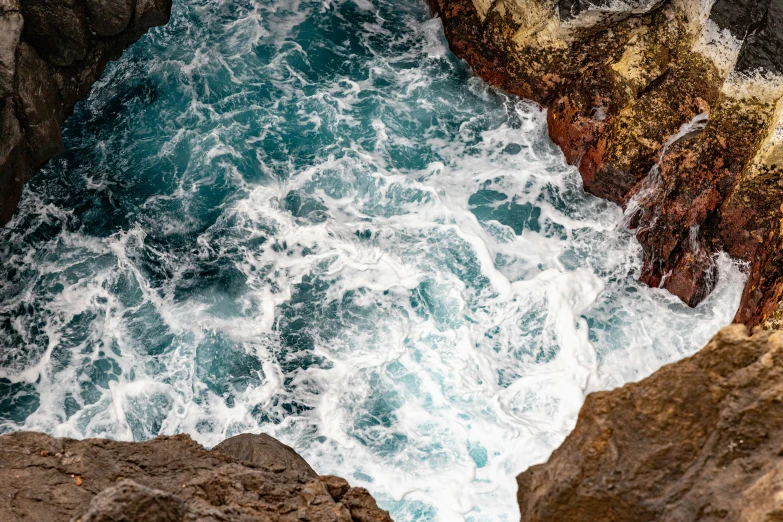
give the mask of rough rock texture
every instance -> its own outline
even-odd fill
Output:
[[[380,509],[365,488],[353,488],[343,479],[332,476],[319,476],[292,449],[265,435],[241,435],[227,440],[209,452],[185,435],[158,438],[147,442],[129,443],[98,439],[77,440],[53,438],[42,433],[21,432],[0,436],[0,521],[160,522],[212,521],[283,522],[288,521],[333,522],[392,522],[388,513]]]
[[[602,0],[429,0],[441,17],[452,49],[486,81],[547,106],[550,136],[562,149],[568,161],[580,168],[586,190],[630,208],[644,255],[642,282],[666,288],[693,307],[711,291],[715,281],[714,254],[722,249],[750,264],[750,276],[736,320],[748,325],[783,326],[783,237],[783,0]]]
[[[143,35],[149,28],[167,23],[171,9],[171,0],[0,0],[0,226],[11,218],[21,196],[23,186],[46,161],[63,149],[61,126],[72,111],[75,103],[87,95],[91,86],[101,75],[108,61],[118,58],[123,50]]]
[[[665,367],[647,379],[612,391],[589,394],[575,429],[545,464],[532,467],[518,476],[518,497],[523,522],[550,521],[586,522],[605,521],[649,522],[744,521],[771,522],[783,520],[783,331],[758,331],[751,338],[742,324],[724,328],[705,348],[690,358]]]

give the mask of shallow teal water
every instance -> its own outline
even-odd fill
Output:
[[[337,473],[369,489],[397,520],[516,520],[514,475],[545,459],[572,427],[585,394],[645,376],[664,363],[693,352],[734,315],[744,277],[727,259],[719,257],[720,281],[714,295],[693,311],[664,292],[636,284],[641,254],[617,207],[584,194],[578,176],[547,138],[542,110],[485,86],[448,52],[439,22],[431,19],[423,2],[274,0],[265,2],[196,0],[177,3],[171,23],[148,34],[111,67],[65,127],[66,153],[53,160],[27,188],[19,212],[0,237],[0,431],[33,429],[70,437],[100,436],[137,441],[164,433],[186,432],[208,446],[241,431],[265,431],[296,447],[321,473]]]

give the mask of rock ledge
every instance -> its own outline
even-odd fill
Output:
[[[289,522],[307,520],[311,522],[392,522],[388,513],[380,509],[365,488],[352,488],[344,479],[332,476],[318,476],[307,463],[290,448],[268,436],[244,434],[228,439],[209,452],[186,435],[157,438],[146,442],[130,443],[99,439],[77,440],[51,437],[42,433],[19,432],[0,437],[0,468],[4,478],[0,483],[0,521],[28,520],[98,522],[181,522],[202,521]]]
[[[745,521],[772,522],[783,520],[783,331],[758,331],[751,337],[742,325],[733,325],[722,330],[694,357],[666,366],[642,382],[626,385],[616,390],[590,394],[581,410],[576,428],[545,464],[534,466],[518,476],[518,498],[523,522],[559,521],[578,522],[612,521],[639,522]]]

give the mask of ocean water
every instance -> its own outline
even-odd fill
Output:
[[[692,310],[665,292],[637,284],[641,252],[618,207],[585,194],[578,175],[547,137],[543,110],[486,86],[448,51],[439,20],[432,20],[423,0],[177,0],[171,23],[148,34],[108,70],[65,127],[66,152],[55,159],[28,186],[16,218],[0,233],[0,431],[41,430],[59,436],[138,440],[185,431],[208,447],[241,431],[268,432],[296,448],[321,473],[335,473],[369,489],[397,521],[516,521],[515,474],[547,458],[572,428],[586,393],[644,377],[662,365],[692,353],[734,315],[745,276],[724,255],[716,259],[721,277],[711,297]]]

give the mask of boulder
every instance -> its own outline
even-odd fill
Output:
[[[128,27],[134,12],[134,4],[133,0],[85,0],[88,17],[88,26],[91,31],[101,36],[114,36],[120,33]]]
[[[783,331],[760,331],[750,336],[744,326],[734,325],[719,332],[706,347],[691,358],[666,366],[645,380],[612,391],[589,394],[575,428],[546,464],[534,466],[518,476],[518,498],[523,522],[561,521],[668,522],[721,520],[744,521],[775,521],[783,516]]]
[[[247,466],[251,467],[275,470],[282,469],[291,469],[311,477],[317,476],[316,472],[311,468],[309,464],[290,447],[265,434],[241,434],[226,440],[215,446],[214,450],[225,454]]]

